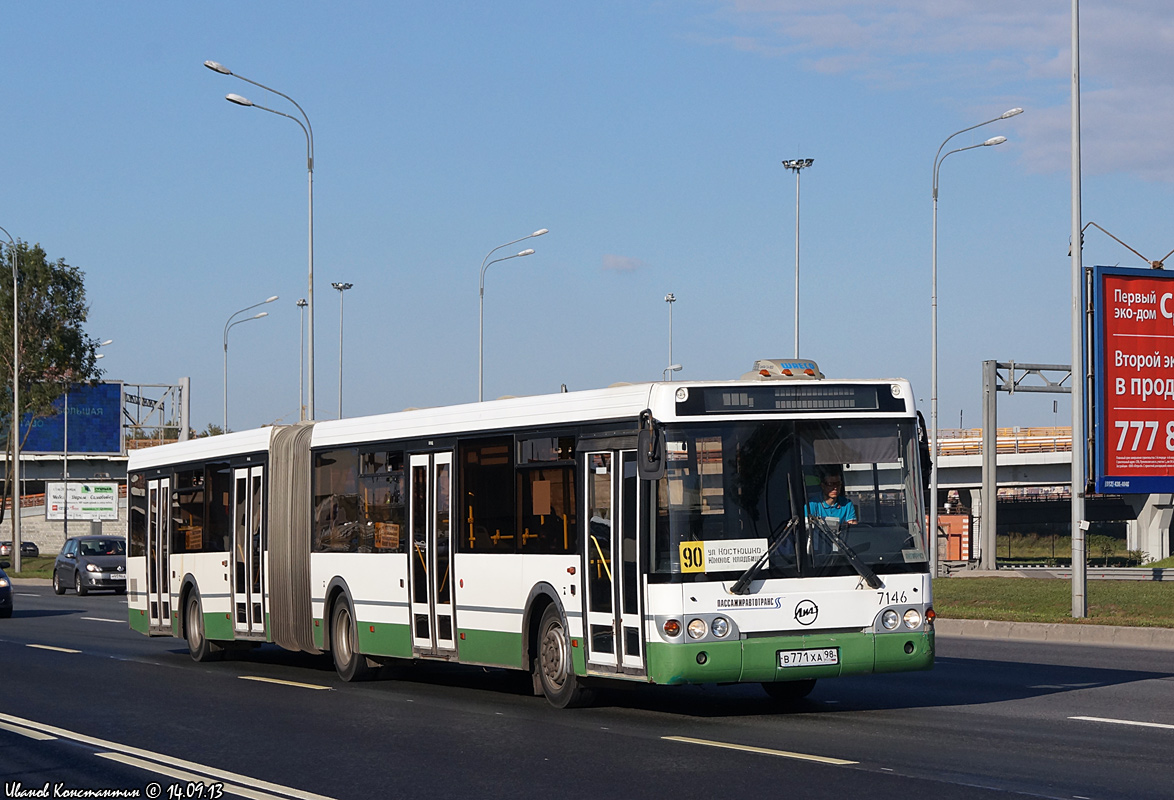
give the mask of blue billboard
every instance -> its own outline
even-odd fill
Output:
[[[59,454],[65,451],[67,444],[69,453],[117,454],[123,453],[122,428],[123,400],[123,385],[119,382],[71,386],[67,396],[60,397],[53,403],[58,412],[51,416],[32,419],[30,432],[21,449],[25,453]],[[30,417],[26,414],[22,419],[21,430],[29,429]],[[68,417],[68,442],[65,436],[65,418]],[[66,414],[66,399],[68,399],[68,410]]]

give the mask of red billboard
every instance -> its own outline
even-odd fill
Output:
[[[1174,273],[1118,267],[1097,267],[1095,273],[1095,321],[1096,363],[1094,371],[1097,424],[1095,429],[1096,461],[1096,491],[1108,493],[1162,493],[1174,491]]]

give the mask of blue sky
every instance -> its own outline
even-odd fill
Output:
[[[1019,105],[1026,113],[954,139],[957,147],[1005,134],[1008,144],[953,155],[942,168],[939,211],[940,425],[979,425],[983,359],[1066,364],[1070,359],[1069,2],[778,0],[649,2],[246,3],[44,2],[7,5],[1,38],[5,99],[0,225],[86,271],[92,335],[113,340],[102,363],[109,378],[144,384],[191,378],[193,427],[222,421],[223,326],[233,312],[276,293],[268,317],[232,328],[229,353],[230,427],[238,429],[298,419],[299,299],[307,294],[305,137],[292,121],[225,102],[228,92],[295,114],[281,99],[202,66],[206,58],[291,95],[306,109],[314,129],[317,417],[337,416],[339,299],[330,282],[353,282],[345,298],[344,409],[347,416],[477,399],[478,271],[488,250],[545,226],[534,255],[493,265],[485,280],[485,396],[490,398],[658,379],[669,360],[667,292],[673,292],[673,359],[684,366],[677,380],[736,378],[758,358],[793,354],[795,180],[781,159],[815,158],[802,176],[800,351],[833,377],[907,377],[929,411],[932,156],[947,135]],[[1084,214],[1152,260],[1174,248],[1169,215],[1174,168],[1173,17],[1159,0],[1082,4]],[[1001,425],[1067,423],[1066,397],[1001,396]],[[1085,264],[1140,264],[1128,250],[1092,228],[1086,235]]]

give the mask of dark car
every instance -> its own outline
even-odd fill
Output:
[[[0,618],[8,618],[12,616],[13,610],[13,591],[11,581],[3,570],[11,565],[6,561],[0,561]]]
[[[64,593],[66,587],[71,586],[81,595],[86,595],[90,590],[99,589],[112,590],[120,594],[126,592],[126,555],[125,540],[117,537],[89,535],[69,538],[54,562],[52,581],[54,592],[59,595]]]
[[[21,546],[21,553],[22,557],[39,557],[40,554],[38,546],[34,543],[29,541],[22,541]],[[0,556],[13,556],[12,540],[0,542]]]

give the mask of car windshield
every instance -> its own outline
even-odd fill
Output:
[[[657,484],[652,570],[662,573],[740,573],[779,538],[758,578],[858,574],[860,562],[879,573],[925,571],[927,561],[919,458],[915,428],[912,420],[831,421],[774,421],[666,426],[666,475]],[[690,554],[682,566],[682,552],[707,554],[701,569]]]
[[[83,540],[79,542],[79,554],[83,556],[125,555],[125,543],[120,539],[102,539],[98,540]]]

